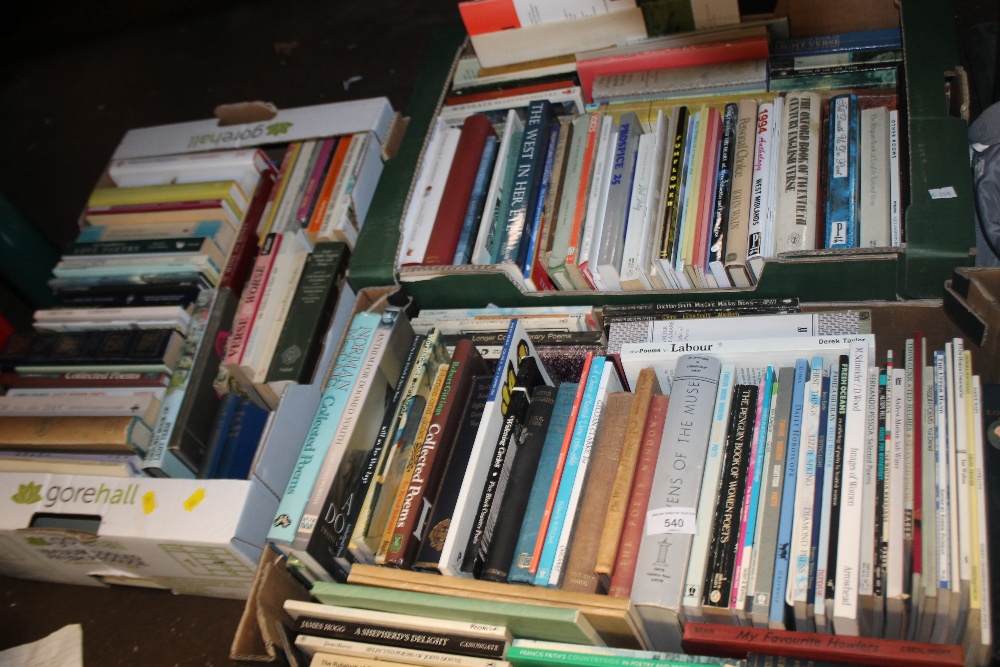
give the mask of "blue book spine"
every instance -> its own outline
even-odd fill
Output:
[[[375,313],[358,313],[344,336],[341,349],[321,398],[320,404],[299,455],[269,531],[267,540],[279,544],[288,545],[293,540],[310,497],[312,489],[323,465],[327,453],[356,380],[361,363],[375,336],[381,317]]]
[[[820,421],[817,441],[816,458],[817,463],[816,468],[813,507],[813,527],[809,555],[809,586],[807,594],[807,605],[811,607],[815,601],[818,562],[823,504],[825,474],[828,469],[825,465],[829,412],[830,374],[828,370],[823,377],[821,392]],[[832,463],[828,470],[832,470]]]
[[[268,411],[258,406],[248,399],[241,399],[228,431],[218,472],[218,479],[248,479],[252,462],[256,453],[269,413]]]
[[[774,44],[772,54],[788,55],[793,54],[800,56],[862,50],[885,49],[902,49],[901,29],[897,28],[886,28],[874,30],[802,37],[780,40]]]
[[[529,568],[547,498],[555,471],[564,435],[569,423],[577,387],[577,383],[564,383],[559,386],[555,404],[530,492],[507,582],[530,584],[534,581]]]
[[[536,200],[549,138],[549,129],[553,116],[551,105],[547,100],[537,100],[529,103],[524,131],[521,140],[513,179],[509,194],[505,189],[504,196],[510,201],[506,219],[501,222],[500,237],[493,247],[492,263],[512,263],[516,262],[522,236],[527,225],[528,212],[533,210],[533,205]]]
[[[860,197],[858,136],[859,132],[859,109],[856,94],[836,96],[830,100],[830,130],[828,140],[828,163],[826,217],[826,248],[852,248],[858,246],[859,232],[858,206]]]
[[[805,398],[805,391],[808,372],[808,362],[800,358],[796,363],[785,467],[784,483],[782,493],[777,546],[772,587],[769,617],[771,627],[786,628],[786,610],[785,597],[789,565],[791,535],[793,520],[798,461],[798,455]]]
[[[534,581],[535,585],[548,586],[550,577],[569,504],[573,486],[579,468],[591,417],[596,403],[599,386],[605,362],[605,357],[595,357],[592,362],[566,458],[550,520],[546,533],[540,558]]]
[[[219,469],[219,464],[221,460],[226,439],[233,416],[242,399],[234,393],[227,393],[221,399],[208,440],[208,447],[206,457],[206,463],[200,476],[209,479],[215,479]]]
[[[522,237],[517,260],[523,275],[526,279],[530,278],[531,271],[536,257],[546,198],[550,187],[551,176],[554,165],[560,127],[557,123],[552,125],[550,133],[541,180],[531,219]]]
[[[694,160],[695,146],[698,128],[701,118],[701,111],[689,115],[685,142],[682,175],[677,198],[678,213],[676,218],[678,221],[675,233],[675,241],[672,253],[671,261],[677,271],[680,253],[685,231],[685,209],[688,204],[693,204],[688,199],[689,181],[692,176],[691,172]],[[679,270],[683,274],[683,266]]]
[[[498,147],[498,138],[494,135],[487,138],[483,153],[478,167],[470,200],[461,231],[456,253],[452,263],[456,265],[469,264],[473,247],[485,204],[487,183],[495,163]]]

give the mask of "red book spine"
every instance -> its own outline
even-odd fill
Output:
[[[628,504],[625,523],[622,529],[618,550],[608,592],[608,596],[629,598],[637,564],[637,557],[643,532],[646,510],[648,504],[660,446],[669,399],[669,395],[657,394],[652,396],[648,410]]]
[[[470,36],[520,27],[520,22],[512,0],[468,0],[458,3],[458,8],[467,31]]]
[[[474,185],[475,178],[487,138],[496,134],[486,115],[476,113],[464,121],[454,157],[445,184],[423,264],[431,266],[450,265],[453,261]]]
[[[577,61],[577,71],[586,102],[593,103],[592,90],[595,77],[599,75],[614,74],[689,66],[762,59],[768,57],[768,41],[766,37],[751,37],[747,38],[656,50],[619,56],[613,56]]]
[[[964,663],[962,646],[824,634],[699,623],[687,623],[683,625],[682,643],[685,652],[699,655],[745,659],[748,652],[804,659],[829,660],[855,665],[877,665],[893,667],[933,666],[938,667],[961,667]]]
[[[718,110],[714,108],[709,108],[706,153],[703,164],[700,199],[698,211],[696,235],[693,258],[693,262],[696,267],[700,267],[700,271],[696,269],[696,274],[702,278],[707,272],[707,249],[712,221],[712,214],[718,165],[718,154],[721,141],[721,116]],[[701,286],[708,287],[707,283]]]
[[[251,327],[259,305],[261,297],[280,245],[281,235],[272,233],[267,236],[254,263],[252,272],[241,295],[239,305],[231,334],[227,340],[226,353],[223,363],[229,365],[239,364],[248,339]]]
[[[257,248],[257,227],[276,179],[276,172],[272,169],[268,169],[263,172],[231,251],[230,256],[217,289],[227,288],[237,294],[242,292],[255,257]]]

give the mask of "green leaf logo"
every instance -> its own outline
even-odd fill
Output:
[[[289,129],[294,123],[289,122],[281,122],[277,123],[273,123],[267,126],[266,125],[267,136],[278,136],[287,133]]]
[[[32,546],[43,547],[49,546],[49,542],[45,538],[39,537],[30,537],[26,539],[26,543]]]
[[[12,496],[13,503],[21,504],[32,504],[43,500],[40,494],[41,484],[28,483],[20,485],[17,493]]]

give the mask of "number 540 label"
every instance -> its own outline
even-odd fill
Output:
[[[672,508],[662,508],[648,511],[646,519],[646,535],[677,534],[695,534],[696,522],[696,513],[694,508]]]

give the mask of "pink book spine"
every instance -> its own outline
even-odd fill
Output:
[[[315,165],[308,179],[296,217],[300,224],[308,225],[313,205],[319,194],[321,184],[336,144],[336,138],[331,137],[323,140],[320,145],[319,152]]]
[[[222,364],[239,364],[247,342],[250,327],[255,317],[259,304],[260,298],[279,248],[281,239],[281,234],[269,234],[261,247],[248,280],[241,296],[239,308],[226,347],[226,354]]]
[[[753,484],[756,466],[756,459],[760,438],[756,436],[760,431],[762,415],[763,397],[766,383],[762,381],[759,385],[752,441],[747,476],[747,481],[744,487],[744,497],[741,511],[740,528],[734,565],[733,580],[731,591],[730,609],[734,612],[737,608],[737,602],[744,572],[748,569],[748,563],[743,563],[744,550]]]

